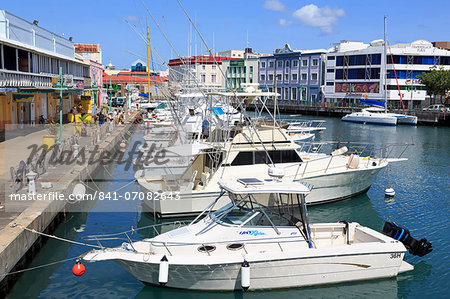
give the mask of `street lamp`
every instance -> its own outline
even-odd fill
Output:
[[[112,104],[111,93],[116,90],[111,86],[111,79],[110,77],[110,82],[108,88],[107,87],[107,92],[109,96],[109,112],[111,112],[112,108]]]
[[[93,111],[93,115],[96,115],[97,103],[97,95],[98,87],[96,83],[96,75],[94,72],[94,83],[92,85],[91,89],[94,94],[94,100]]]
[[[63,91],[68,90],[64,82],[62,72],[62,67],[60,67],[59,70],[59,75],[58,80],[54,89],[55,91],[59,91],[59,98],[60,114],[59,118],[60,124],[60,130],[59,139],[58,143],[61,144],[62,142],[62,120],[63,112],[62,114],[63,106],[62,102],[63,98]]]

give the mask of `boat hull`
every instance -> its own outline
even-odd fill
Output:
[[[359,116],[355,116],[347,115],[342,118],[342,121],[371,124],[384,125],[388,125],[393,126],[397,125],[397,118],[393,117],[377,117]]]
[[[252,260],[251,257],[246,258],[250,265],[250,290],[272,289],[283,288],[301,287],[348,282],[396,277],[403,262],[403,252],[397,259],[391,259],[393,252],[383,253],[362,253],[339,256],[313,257],[304,257],[274,260]],[[208,264],[205,258],[205,264],[181,265],[171,264],[169,255],[169,273],[166,287],[197,290],[213,290],[226,291],[241,290],[241,263]],[[139,280],[150,285],[158,285],[159,263],[139,262],[124,260],[115,260],[117,262]]]
[[[377,174],[383,167],[377,167],[368,169],[361,169],[357,171],[351,171],[340,173],[334,173],[311,176],[304,178],[300,178],[299,180],[313,185],[313,189],[306,198],[307,205],[314,205],[343,200],[366,193],[372,184]],[[162,200],[148,200],[144,201],[144,211],[155,213],[164,218],[186,216],[190,216],[198,214],[211,203],[211,201],[219,196],[220,190],[218,186],[215,190],[206,190],[198,191],[194,190],[189,193],[180,193],[177,201],[174,198]],[[142,192],[149,192],[151,189],[146,187],[146,182],[139,180]],[[227,196],[223,196],[220,201],[216,206],[218,208],[228,203]]]

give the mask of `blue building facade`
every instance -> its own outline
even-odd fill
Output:
[[[261,57],[259,63],[259,81],[261,88],[270,91],[275,91],[280,94],[279,103],[284,104],[301,104],[321,102],[323,99],[323,94],[321,88],[324,82],[323,72],[324,68],[324,62],[326,50],[294,51],[286,44],[284,48],[276,50],[274,54],[270,56]]]

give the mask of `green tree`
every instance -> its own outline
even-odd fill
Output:
[[[439,96],[440,98],[440,103],[444,105],[445,97],[450,91],[450,70],[444,70],[442,66],[439,69],[437,66],[433,66],[428,73],[423,73],[417,77],[421,80],[421,84],[424,84],[428,94],[433,96],[434,99],[432,104],[436,103],[436,97]]]

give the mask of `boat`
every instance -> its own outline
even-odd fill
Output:
[[[342,121],[354,122],[368,124],[391,125],[403,124],[408,125],[417,125],[418,120],[417,116],[407,115],[404,109],[404,114],[392,113],[387,111],[387,77],[386,63],[384,63],[383,71],[384,75],[383,77],[384,91],[384,101],[370,100],[361,100],[360,102],[366,105],[368,104],[373,106],[364,109],[360,112],[354,112],[343,117],[342,116]],[[387,57],[386,44],[387,46],[386,29],[386,15],[384,18],[384,49],[383,53],[384,57]],[[396,78],[400,99],[403,105],[402,96],[400,92],[400,87],[397,78]],[[390,53],[390,54],[392,58],[392,53]]]
[[[283,175],[287,180],[306,182],[315,187],[306,200],[309,205],[320,204],[347,199],[367,192],[372,184],[378,172],[392,162],[406,161],[402,158],[390,158],[379,156],[363,156],[353,153],[347,153],[348,147],[342,146],[330,153],[321,152],[320,148],[308,147],[294,143],[288,137],[284,129],[270,127],[258,128],[242,128],[228,143],[208,143],[209,148],[195,154],[191,164],[186,169],[183,174],[177,177],[160,175],[150,176],[143,170],[138,170],[135,174],[135,178],[143,192],[176,192],[180,197],[178,201],[168,200],[164,201],[156,200],[143,201],[144,206],[162,218],[196,215],[202,211],[203,207],[220,194],[219,181],[234,178],[238,175],[263,179],[270,167],[276,167],[283,170]],[[186,145],[186,153],[195,152]],[[170,169],[161,173],[169,173]]]
[[[394,126],[397,125],[398,118],[390,113],[387,113],[384,108],[378,107],[371,107],[363,109],[361,112],[354,112],[343,117],[342,116],[342,121],[361,123],[368,124],[390,125]]]
[[[305,197],[310,191],[310,187],[300,183],[278,179],[241,178],[219,183],[221,194],[207,206],[200,215],[189,224],[148,239],[134,242],[130,241],[119,247],[89,251],[82,258],[86,262],[115,261],[143,283],[149,285],[191,290],[222,291],[256,290],[301,287],[389,278],[414,269],[412,265],[404,261],[406,250],[420,257],[432,251],[432,245],[425,239],[417,240],[412,238],[408,230],[393,223],[386,222],[381,233],[355,222],[321,223],[309,223]],[[214,207],[226,193],[229,203],[214,212]],[[101,245],[102,238],[95,235],[95,240]],[[110,239],[110,234],[104,240]]]

